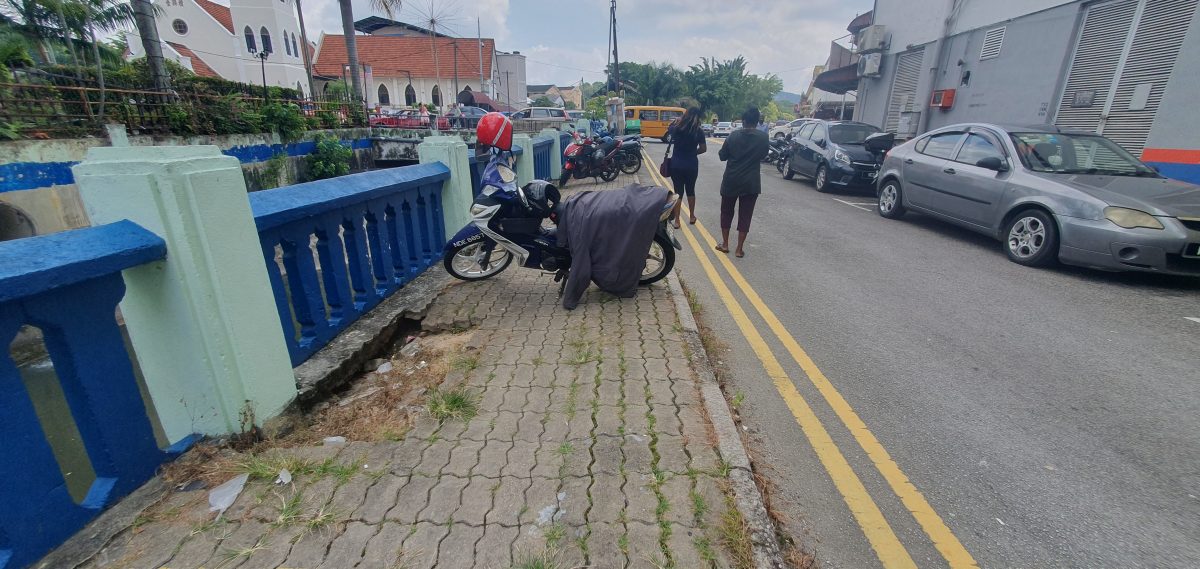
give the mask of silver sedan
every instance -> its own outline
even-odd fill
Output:
[[[1165,178],[1107,138],[1095,134],[1063,131],[1054,126],[1009,127],[987,124],[962,124],[931,131],[889,151],[877,181],[878,214],[895,220],[911,209],[998,238],[1012,262],[1033,266],[1060,262],[1106,270],[1148,271],[1200,277],[1200,186]]]

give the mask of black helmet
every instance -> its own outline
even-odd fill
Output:
[[[561,199],[561,195],[557,188],[552,184],[543,180],[535,180],[525,186],[523,190],[528,201],[529,206],[542,217],[547,217],[554,212]]]

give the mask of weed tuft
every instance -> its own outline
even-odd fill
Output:
[[[477,414],[479,399],[477,395],[463,387],[456,387],[449,390],[436,390],[430,393],[427,406],[430,415],[441,423],[449,419],[469,420]]]

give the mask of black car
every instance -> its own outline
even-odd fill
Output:
[[[866,188],[874,186],[885,153],[892,145],[895,136],[882,133],[877,127],[864,123],[849,121],[830,121],[816,120],[804,125],[793,137],[782,170],[785,179],[792,179],[796,173],[812,178],[818,192],[827,192],[834,188]]]

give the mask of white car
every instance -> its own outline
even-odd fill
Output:
[[[770,129],[769,134],[772,139],[783,138],[788,134],[792,134],[795,135],[805,123],[813,119],[801,118],[803,119],[797,119],[780,126],[776,126]]]
[[[715,127],[713,131],[713,136],[718,137],[725,137],[729,136],[732,132],[733,128],[731,122],[718,122]]]

